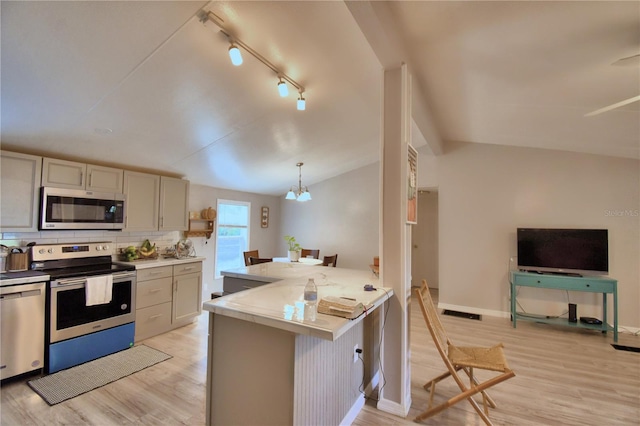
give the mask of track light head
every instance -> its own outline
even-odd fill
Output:
[[[228,50],[231,61],[233,65],[238,66],[242,64],[243,63],[243,59],[240,51],[238,47],[232,42]]]
[[[302,96],[302,92],[300,92],[300,95],[298,99],[297,100],[297,110],[304,111],[306,108],[306,101],[304,97]]]
[[[281,97],[287,97],[289,93],[288,92],[288,88],[285,81],[282,80],[282,77],[279,77],[278,87],[278,91]]]

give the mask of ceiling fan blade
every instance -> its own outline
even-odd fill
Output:
[[[588,117],[600,114],[620,107],[634,102],[640,101],[640,95],[633,97],[614,104],[604,107],[586,114],[585,113],[585,117]]]

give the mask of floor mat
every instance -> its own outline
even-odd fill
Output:
[[[28,385],[50,405],[54,405],[118,380],[146,368],[171,358],[172,356],[144,345],[140,345],[49,375],[36,379],[28,381]]]

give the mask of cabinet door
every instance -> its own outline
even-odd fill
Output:
[[[39,190],[41,179],[42,157],[5,151],[0,151],[1,160],[0,169],[1,173],[0,184],[1,197],[0,208],[0,231],[5,232],[38,232],[39,202]]]
[[[47,186],[72,189],[85,189],[86,169],[86,164],[64,160],[48,158],[44,158],[42,166],[42,186]]]
[[[124,193],[126,197],[126,210],[125,231],[158,231],[159,188],[160,186],[160,176],[130,171],[124,171]]]
[[[179,231],[184,231],[188,229],[188,221],[189,217],[188,213],[189,181],[180,179],[162,176],[161,179],[160,202],[160,230]]]
[[[123,170],[121,169],[100,166],[88,164],[87,167],[87,172],[88,178],[85,189],[102,192],[110,192],[123,193]]]
[[[174,287],[172,317],[172,325],[188,324],[192,319],[201,314],[202,298],[202,291],[201,289],[202,273],[196,273],[174,276]]]

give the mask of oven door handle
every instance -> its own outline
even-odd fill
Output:
[[[117,281],[121,281],[124,279],[130,278],[134,278],[137,276],[136,271],[128,271],[126,272],[117,272],[112,274],[114,282]]]
[[[86,277],[81,278],[71,279],[62,279],[51,282],[51,287],[60,287],[77,286],[79,285],[84,286],[86,283]],[[135,278],[137,273],[135,272],[130,272],[116,273],[112,274],[114,283],[125,281],[128,279]]]
[[[51,287],[55,287],[54,288],[58,287],[79,286],[79,284],[82,288],[86,282],[86,278],[81,278],[83,279],[64,279],[53,281],[51,283]]]

